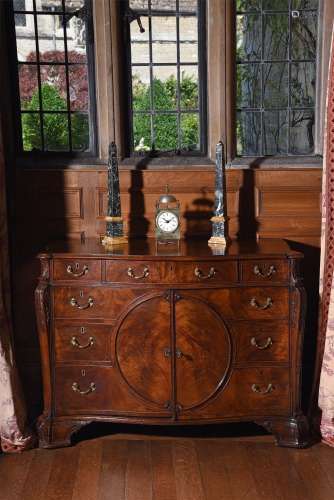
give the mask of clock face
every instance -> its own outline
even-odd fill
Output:
[[[160,230],[161,231],[167,233],[173,233],[177,229],[179,225],[179,221],[177,215],[170,211],[161,211],[157,216],[156,221],[157,225]]]

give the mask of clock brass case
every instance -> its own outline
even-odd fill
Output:
[[[180,204],[178,200],[172,195],[167,192],[159,198],[159,199],[156,203],[155,226],[155,234],[158,241],[162,243],[166,243],[180,240]],[[159,226],[158,222],[159,216],[164,212],[169,212],[177,217],[178,223],[177,228],[173,231],[165,231]]]

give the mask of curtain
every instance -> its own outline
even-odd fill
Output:
[[[0,120],[0,449],[5,452],[15,452],[30,448],[34,444],[34,439],[32,434],[26,426],[26,416],[25,407],[14,361],[12,345],[12,332],[10,308],[9,253],[7,226],[6,200],[5,185],[5,169],[1,125]]]
[[[333,278],[334,274],[334,59],[333,36],[332,38],[327,96],[325,136],[325,149],[322,194],[322,225],[321,248],[320,293],[320,329],[319,333],[320,343],[320,353],[324,353],[321,370],[319,392],[319,407],[322,411],[320,428],[323,441],[334,447],[334,282]]]

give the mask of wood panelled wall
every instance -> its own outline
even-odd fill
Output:
[[[61,170],[24,169],[16,171],[15,222],[13,238],[14,260],[14,296],[16,347],[26,395],[31,415],[36,416],[40,410],[41,400],[38,341],[35,328],[35,318],[33,306],[33,292],[39,271],[35,254],[50,242],[56,239],[100,237],[105,229],[104,217],[107,203],[107,173],[105,167],[96,167]],[[307,350],[305,360],[308,376],[311,381],[316,328],[317,309],[316,305],[318,261],[319,255],[321,168],[300,169],[233,169],[227,171],[227,198],[229,217],[229,231],[232,238],[275,237],[286,238],[306,255],[305,275],[307,288],[311,298],[308,316]],[[211,211],[213,207],[214,170],[212,166],[190,167],[181,169],[159,168],[142,169],[121,169],[120,176],[122,207],[126,229],[131,237],[154,236],[153,226],[155,203],[167,183],[182,204],[182,231],[184,236],[209,236]]]

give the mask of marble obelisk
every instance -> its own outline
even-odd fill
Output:
[[[215,198],[214,215],[211,219],[212,223],[212,235],[208,242],[209,245],[215,245],[226,246],[227,237],[225,233],[226,229],[225,198],[224,200],[225,192],[225,172],[224,149],[224,144],[220,141],[216,147],[216,156],[215,179]]]
[[[123,220],[121,214],[121,205],[120,194],[119,177],[117,153],[117,148],[115,143],[111,142],[109,146],[108,169],[108,203],[107,216],[105,217],[106,223],[106,233],[102,240],[102,244],[106,246],[106,247],[125,243],[127,242],[127,238],[123,232]]]

